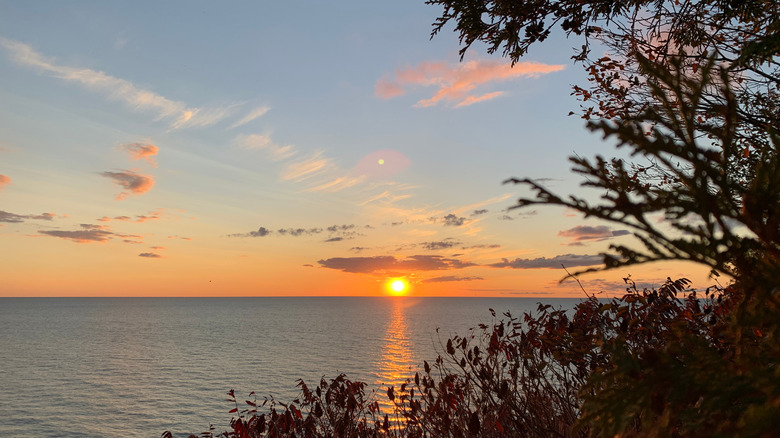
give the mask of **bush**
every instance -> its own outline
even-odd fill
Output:
[[[432,365],[425,361],[422,370],[400,387],[389,387],[385,395],[366,390],[366,383],[349,381],[344,374],[328,381],[323,378],[313,390],[299,380],[300,397],[287,404],[268,398],[259,403],[255,397],[240,404],[232,390],[228,393],[234,416],[230,423],[231,429],[217,436],[244,438],[269,437],[469,437],[474,436],[575,437],[626,434],[696,435],[697,430],[726,434],[747,430],[766,431],[760,424],[741,428],[739,420],[745,412],[762,415],[755,407],[761,391],[754,381],[736,373],[731,364],[738,345],[727,330],[739,303],[733,289],[712,286],[700,298],[685,279],[669,280],[656,290],[638,290],[632,280],[626,277],[627,293],[622,297],[604,301],[591,296],[569,311],[540,304],[536,312],[516,317],[506,312],[502,318],[489,325],[480,325],[464,336],[454,336],[441,342],[441,352]],[[381,412],[377,399],[386,396],[392,402],[393,412]],[[213,437],[211,430],[200,436]]]

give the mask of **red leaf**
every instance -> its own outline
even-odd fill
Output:
[[[230,410],[229,413],[235,413],[239,410],[236,408],[234,408]]]

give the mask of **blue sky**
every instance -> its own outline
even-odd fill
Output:
[[[0,176],[0,237],[8,249],[0,258],[0,274],[9,281],[2,295],[376,295],[390,278],[406,277],[417,295],[577,295],[571,284],[558,285],[560,262],[588,267],[611,240],[626,239],[626,231],[587,221],[556,209],[506,210],[522,192],[500,182],[512,176],[550,179],[548,185],[563,193],[579,190],[566,158],[573,153],[614,155],[611,146],[585,131],[583,120],[566,115],[578,107],[569,86],[585,81],[583,71],[570,61],[572,42],[556,35],[511,69],[507,61],[476,47],[459,63],[457,36],[450,29],[430,40],[431,24],[441,11],[420,1],[386,2],[156,2],[77,2],[0,2]],[[592,279],[596,290],[621,277],[618,273]]]

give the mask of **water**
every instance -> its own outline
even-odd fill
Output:
[[[351,379],[365,381],[373,388],[397,384],[420,368],[423,360],[436,358],[437,326],[444,341],[451,333],[467,334],[467,329],[492,320],[488,307],[500,312],[509,310],[516,315],[535,309],[540,299],[526,298],[302,298],[0,298],[0,436],[26,437],[69,436],[100,437],[159,436],[165,429],[180,435],[203,432],[213,423],[219,432],[226,429],[230,418],[224,392],[234,388],[238,399],[252,391],[287,402],[297,396],[296,382],[300,377],[313,386],[322,376],[333,377],[343,372]],[[570,309],[578,299],[543,299],[547,303]]]

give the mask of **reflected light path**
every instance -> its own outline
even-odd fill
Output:
[[[392,311],[384,339],[384,345],[381,357],[377,363],[377,377],[374,386],[378,388],[378,403],[382,411],[392,415],[393,405],[387,397],[387,388],[393,385],[397,397],[400,393],[400,385],[413,377],[414,356],[412,342],[409,338],[405,312],[406,307],[413,305],[413,301],[398,297],[391,299]]]

